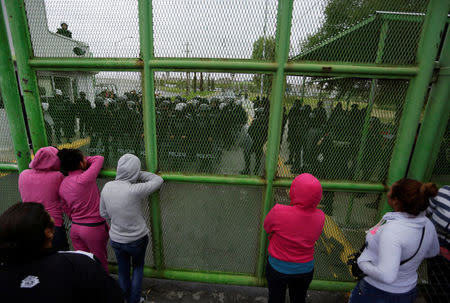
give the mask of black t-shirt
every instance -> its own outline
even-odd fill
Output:
[[[40,258],[18,264],[0,264],[0,302],[10,303],[11,302],[34,302],[57,303],[84,302],[82,303],[95,302],[97,303],[106,302],[116,303],[123,302],[123,299],[120,288],[116,281],[106,273],[98,262],[96,262],[91,254],[85,254],[78,252],[60,252],[50,251]]]

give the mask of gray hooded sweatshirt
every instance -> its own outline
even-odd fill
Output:
[[[146,222],[142,214],[141,205],[141,201],[160,188],[163,183],[163,179],[156,175],[148,172],[140,171],[141,166],[140,161],[137,157],[131,154],[125,154],[119,159],[118,163],[116,180],[106,183],[101,193],[100,206],[100,215],[106,219],[111,219],[111,226],[109,234],[112,241],[125,244],[138,240],[148,234],[149,230],[147,227]]]

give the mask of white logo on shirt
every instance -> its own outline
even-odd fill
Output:
[[[31,275],[22,280],[20,288],[32,288],[38,284],[40,283],[39,278],[35,276],[31,276]]]

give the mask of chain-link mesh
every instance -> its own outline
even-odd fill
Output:
[[[99,0],[93,1],[89,0],[73,1],[47,0],[25,0],[25,4],[34,55],[38,57],[139,57],[139,36],[138,1],[112,0]]]
[[[274,60],[276,15],[277,11],[277,0],[228,1],[212,0],[208,1],[198,0],[159,0],[152,2],[153,6],[154,36],[155,56],[160,57],[228,58],[239,58],[263,60]]]
[[[38,82],[44,114],[45,125],[49,144],[62,148],[79,148],[87,155],[99,154],[105,157],[105,168],[116,168],[118,158],[125,153],[133,153],[141,159],[142,167],[145,168],[145,160],[143,129],[143,116],[141,92],[141,82],[140,73],[132,72],[104,72],[96,73],[45,72],[38,72]]]
[[[264,95],[269,92],[273,75],[225,74],[193,72],[186,73],[166,72],[157,72],[155,76],[157,98],[156,103],[157,110],[156,119],[159,166],[162,171],[175,171],[201,173],[236,174],[247,174],[262,175],[264,163],[264,148],[267,138],[269,110],[269,100]]]
[[[375,80],[352,78],[317,78],[291,76],[287,78],[287,91],[284,102],[283,132],[278,164],[278,177],[291,177],[304,172],[312,173],[322,179],[336,179],[359,180],[378,182],[385,180],[389,166],[390,158],[395,141],[397,129],[402,107],[408,86],[408,80]]]
[[[353,253],[363,245],[365,240],[365,231],[376,224],[378,210],[382,196],[381,194],[358,193],[324,191],[322,200],[318,207],[323,210],[326,215],[326,219],[322,234],[315,246],[315,261],[314,278],[317,279],[347,281],[353,281],[349,268],[346,264],[347,256]],[[274,201],[277,203],[286,204],[290,204],[289,192],[289,188],[274,188]]]
[[[14,148],[11,136],[10,128],[7,117],[5,108],[4,107],[3,98],[0,90],[0,163],[14,163],[17,161],[14,154]]]
[[[447,124],[446,130],[444,136],[442,140],[436,161],[434,167],[431,178],[433,182],[438,183],[436,184],[446,185],[450,184],[450,119]]]
[[[18,173],[9,172],[0,170],[0,186],[1,194],[0,203],[0,214],[1,214],[12,205],[17,203],[21,201],[21,198],[18,189]]]
[[[262,194],[262,188],[258,187],[215,185],[168,183],[160,191],[162,232],[165,266],[169,268],[188,269],[207,271],[219,271],[245,273],[254,273],[256,264],[260,223]]]
[[[418,41],[423,20],[418,13],[425,12],[428,1],[424,0],[404,2],[396,1],[318,0],[320,1],[294,1],[293,17],[291,33],[290,59],[296,61],[304,60],[321,61],[333,61],[367,63],[411,64],[415,62],[415,57]]]

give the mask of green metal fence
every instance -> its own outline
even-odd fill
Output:
[[[5,1],[15,58],[12,60],[4,22],[0,23],[0,51],[1,89],[11,131],[15,159],[3,157],[0,164],[2,188],[2,209],[19,199],[15,187],[17,172],[26,168],[30,160],[29,137],[33,151],[48,145],[80,148],[87,154],[103,154],[106,159],[99,187],[115,174],[116,163],[121,154],[131,152],[139,156],[145,169],[160,174],[166,182],[160,192],[152,196],[144,210],[151,228],[152,243],[147,254],[145,274],[152,277],[245,285],[264,285],[267,238],[262,226],[263,219],[275,202],[288,203],[288,187],[294,176],[308,171],[319,177],[325,191],[321,207],[327,215],[324,232],[317,244],[315,277],[311,286],[315,289],[349,290],[354,284],[344,259],[364,241],[364,232],[388,209],[385,196],[387,186],[407,175],[424,181],[432,177],[441,184],[447,183],[449,173],[448,130],[449,103],[448,80],[448,0],[413,1],[400,5],[393,1],[361,1],[360,8],[354,8],[345,1],[318,1],[263,0],[250,2],[196,1],[140,1],[136,4],[117,1],[82,1],[84,5],[47,0]],[[55,30],[61,18],[68,20],[69,28]],[[110,262],[115,261],[110,249]]]

